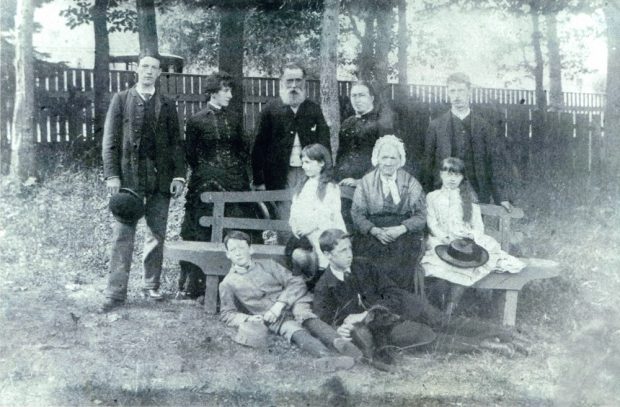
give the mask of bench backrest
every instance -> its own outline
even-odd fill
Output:
[[[199,221],[203,227],[212,226],[211,242],[223,242],[223,229],[269,230],[280,231],[291,231],[287,220],[239,218],[224,216],[226,204],[235,203],[265,203],[291,201],[294,191],[286,190],[276,190],[274,191],[215,192],[205,192],[201,194],[201,200],[206,203],[213,203],[213,216],[202,216]],[[511,226],[511,219],[521,219],[524,215],[520,208],[514,208],[510,213],[500,206],[487,204],[480,204],[482,217],[495,219],[497,223],[495,234],[504,250],[508,250],[510,246]],[[355,188],[349,187],[341,187],[341,196],[346,199],[352,199]]]
[[[201,200],[206,203],[213,203],[213,216],[202,216],[199,220],[200,225],[205,227],[212,226],[211,239],[212,242],[223,242],[223,229],[269,230],[280,231],[290,231],[290,227],[287,220],[224,217],[225,204],[236,203],[253,203],[276,202],[291,201],[293,191],[287,190],[277,190],[273,191],[222,192],[203,192],[201,195]]]

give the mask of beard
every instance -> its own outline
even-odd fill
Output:
[[[293,106],[297,106],[303,102],[306,98],[305,91],[300,88],[291,88],[281,87],[279,94],[282,101],[285,105]]]

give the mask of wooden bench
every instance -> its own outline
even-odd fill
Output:
[[[202,216],[199,221],[201,226],[206,227],[211,226],[211,242],[184,241],[166,242],[164,248],[164,256],[170,259],[189,262],[194,264],[202,270],[206,277],[206,288],[204,302],[205,312],[212,314],[216,313],[217,305],[219,277],[226,275],[230,268],[230,262],[225,255],[225,248],[223,244],[224,230],[228,229],[285,231],[290,232],[288,221],[267,219],[256,219],[224,217],[225,204],[238,203],[278,202],[290,201],[292,197],[292,191],[284,190],[276,191],[220,192],[205,192],[201,194],[201,200],[206,203],[213,203],[213,216]],[[272,245],[252,244],[253,258],[271,258],[284,264],[285,263],[284,245]]]
[[[514,326],[516,321],[517,304],[519,291],[529,282],[534,280],[552,278],[560,275],[560,266],[556,261],[534,258],[520,258],[527,266],[520,272],[515,274],[505,273],[491,273],[474,285],[475,288],[501,290],[502,294],[501,300],[502,316],[503,325]],[[511,238],[514,232],[511,228],[511,220],[524,218],[524,211],[519,208],[513,208],[511,212],[506,211],[503,207],[494,205],[480,204],[483,218],[489,218],[497,222],[497,230],[487,224],[492,222],[485,222],[485,232],[494,237],[499,241],[503,250],[510,252]]]
[[[206,274],[206,286],[204,306],[207,313],[216,313],[219,277],[226,275],[230,267],[230,262],[225,255],[225,248],[222,242],[225,229],[291,231],[287,221],[262,219],[233,218],[224,216],[225,205],[232,203],[282,202],[291,200],[292,194],[289,190],[274,191],[228,192],[206,192],[200,195],[203,202],[213,204],[213,215],[200,217],[200,224],[205,227],[212,226],[211,242],[179,241],[165,243],[164,254],[167,258],[179,261],[186,261],[197,265]],[[556,262],[540,259],[521,259],[529,265],[521,272],[516,274],[490,274],[475,285],[476,288],[502,290],[503,323],[511,326],[515,324],[518,294],[525,284],[533,280],[555,277],[560,274],[560,267]],[[510,213],[500,206],[490,205],[481,205],[481,210],[484,218],[492,218],[497,225],[497,229],[487,228],[487,232],[497,238],[504,250],[508,250],[510,246],[512,220],[524,217],[522,209],[514,208]],[[257,258],[271,258],[281,262],[285,261],[283,245],[268,245],[252,244],[253,256]],[[354,188],[341,188],[342,197],[352,199]]]

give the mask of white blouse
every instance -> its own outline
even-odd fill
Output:
[[[301,230],[311,229],[313,231],[307,236],[312,243],[313,237],[317,240],[321,233],[326,230],[332,228],[337,228],[346,231],[346,227],[341,214],[340,190],[337,184],[329,183],[326,187],[326,193],[324,199],[321,201],[318,196],[318,179],[312,178],[307,180],[299,194],[294,196],[292,200],[289,223],[293,232],[297,237],[301,237]]]
[[[478,237],[484,234],[484,226],[479,205],[472,203],[472,214],[470,223],[463,220],[463,211],[459,189],[452,189],[442,188],[427,194],[427,224],[434,244],[446,244],[460,236],[456,236],[458,231],[465,231],[469,232],[474,240]]]

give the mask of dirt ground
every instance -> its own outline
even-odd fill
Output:
[[[529,285],[521,294],[517,323],[535,342],[532,355],[507,358],[488,352],[472,355],[425,353],[398,355],[395,372],[384,373],[361,363],[350,370],[327,374],[312,368],[312,359],[282,339],[272,336],[268,352],[245,348],[229,339],[234,333],[196,303],[172,300],[179,266],[166,260],[162,286],[169,299],[158,304],[139,297],[141,270],[139,262],[142,233],[138,233],[127,306],[109,314],[96,313],[106,281],[107,253],[110,231],[105,196],[96,172],[65,172],[43,184],[15,190],[4,184],[0,198],[0,406],[48,405],[83,405],[336,406],[538,406],[555,405],[620,406],[620,323],[618,315],[620,220],[615,199],[601,197],[595,214],[588,202],[563,203],[560,215],[552,199],[546,206],[524,205],[530,217],[519,227],[526,240],[532,236],[546,236],[535,243],[522,243],[522,253],[560,260],[567,269],[559,279]],[[172,204],[168,238],[177,240],[183,201]]]

